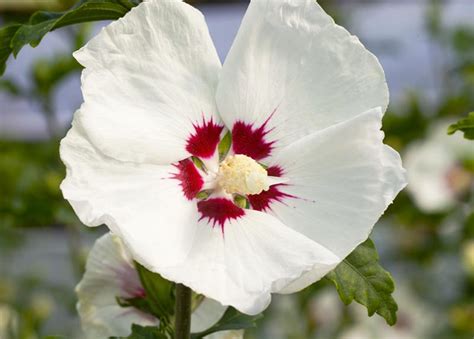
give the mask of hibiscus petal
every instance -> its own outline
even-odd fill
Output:
[[[374,107],[382,107],[383,112],[388,105],[388,92],[383,70],[375,56],[365,49],[358,39],[333,21],[314,0],[252,0],[235,41],[224,64],[217,91],[217,103],[221,116],[229,130],[238,129],[243,125],[248,126],[241,138],[252,135],[251,141],[255,144],[251,150],[258,150],[257,158],[265,157],[275,148],[282,147],[304,136],[355,116]]]
[[[176,266],[163,269],[155,268],[168,279],[185,284],[195,291],[218,301],[224,305],[230,305],[247,314],[257,314],[267,307],[270,302],[272,292],[310,270],[317,270],[321,277],[337,264],[337,257],[321,245],[292,230],[270,215],[252,210],[245,210],[245,215],[226,222],[224,235],[219,227],[214,227],[203,220],[199,226],[199,230],[196,234],[194,245],[186,261]]]
[[[127,246],[144,265],[157,264],[164,265],[173,264],[185,258],[191,246],[199,217],[195,203],[187,198],[180,181],[173,174],[177,169],[173,166],[166,166],[147,164],[139,164],[118,161],[104,155],[89,142],[83,128],[78,121],[74,121],[73,126],[61,143],[60,155],[67,168],[67,175],[61,186],[64,197],[68,200],[83,223],[91,227],[105,224],[125,241]]]
[[[193,312],[191,319],[191,332],[201,332],[206,330],[212,326],[219,321],[225,312],[227,307],[214,300],[207,298],[205,298]]]
[[[288,226],[317,241],[334,253],[342,260],[359,244],[366,239],[376,222],[401,189],[406,185],[405,172],[401,165],[400,157],[397,152],[382,143],[383,133],[380,129],[382,113],[380,109],[374,109],[349,120],[310,135],[281,150],[271,161],[283,167],[288,184],[280,187],[281,191],[296,198],[285,199],[284,203],[274,202],[271,206],[272,213]],[[286,288],[281,292],[294,292],[303,288],[320,278],[317,272],[310,272]]]
[[[87,338],[107,338],[113,336],[123,337],[130,335],[132,323],[144,326],[158,326],[158,320],[150,315],[130,307],[125,308],[118,305],[116,298],[134,298],[143,294],[143,289],[130,256],[119,239],[108,233],[97,240],[89,255],[84,276],[76,289],[79,301],[77,307],[81,318],[82,326]]]
[[[84,126],[89,139],[101,152],[118,160],[167,164],[186,158],[189,154],[187,141],[205,121],[219,122],[214,98],[217,79],[221,66],[202,14],[197,10],[181,1],[170,0],[166,1],[147,1],[134,8],[124,17],[107,26],[83,48],[73,54],[85,68],[82,77],[82,89],[84,103],[77,117]]]

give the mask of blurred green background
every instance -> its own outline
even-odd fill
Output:
[[[373,235],[384,266],[393,274],[397,284],[396,298],[399,304],[399,322],[392,328],[376,316],[369,318],[364,308],[358,305],[343,306],[333,288],[324,280],[296,295],[276,297],[256,330],[247,331],[247,338],[474,338],[474,223],[473,202],[474,144],[463,141],[461,135],[447,136],[445,130],[447,125],[474,110],[474,3],[470,0],[434,1],[342,1],[328,0],[319,2],[337,21],[355,34],[379,58],[385,69],[392,96],[391,105],[384,119],[385,141],[400,152],[410,175],[410,187],[400,194],[376,226]],[[80,325],[75,309],[74,287],[81,277],[86,256],[93,242],[105,229],[89,229],[82,226],[60,194],[59,186],[65,172],[58,155],[58,144],[67,129],[74,111],[81,103],[79,75],[81,68],[71,57],[71,52],[82,46],[105,22],[67,28],[48,34],[38,48],[25,47],[16,60],[10,60],[5,75],[0,78],[0,339],[14,338],[29,339],[58,335],[68,338],[81,338]],[[246,7],[246,2],[192,1],[204,12],[221,58],[225,58]],[[0,23],[25,20],[37,9],[59,10],[68,8],[72,1],[0,0]]]

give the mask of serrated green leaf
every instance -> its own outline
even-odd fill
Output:
[[[20,50],[28,44],[35,48],[47,33],[53,30],[66,26],[80,23],[104,20],[115,20],[125,15],[130,9],[136,5],[135,1],[123,0],[88,0],[79,2],[76,6],[65,12],[52,12],[40,11],[33,14],[27,24],[15,24],[0,29],[0,76],[4,71],[6,62],[11,52],[16,57]]]
[[[395,287],[394,282],[390,273],[383,269],[379,262],[379,257],[374,244],[370,239],[358,246],[358,247],[330,273],[326,277],[334,283],[341,299],[346,305],[351,303],[353,300],[367,307],[369,317],[376,313],[383,317],[390,326],[396,323],[396,314],[398,307],[392,296]]]
[[[469,113],[467,118],[462,119],[448,127],[448,132],[446,132],[450,135],[454,134],[456,131],[460,131],[464,133],[464,138],[471,140],[474,140],[474,112],[470,112],[472,113]]]
[[[60,18],[64,13],[62,12],[56,12],[42,11],[38,11],[34,13],[33,13],[28,22],[29,25],[34,25],[47,21]]]
[[[46,33],[58,28],[79,23],[103,20],[115,20],[125,15],[130,10],[117,1],[109,0],[110,1],[100,0],[91,0],[69,11],[62,13],[52,13],[42,12],[34,14],[29,23],[20,27],[14,36],[10,43],[15,58],[23,46],[30,44],[33,48],[38,45]]]
[[[262,315],[251,316],[241,313],[234,308],[229,307],[226,311],[222,317],[215,325],[208,329],[202,332],[196,333],[191,333],[191,339],[199,339],[216,332],[231,330],[236,330],[252,328],[256,327],[256,321],[260,319]]]
[[[0,76],[4,73],[6,65],[6,61],[12,52],[12,48],[10,46],[10,42],[18,30],[22,26],[19,24],[13,24],[4,27],[0,29]]]
[[[36,47],[47,32],[51,31],[54,26],[55,21],[54,19],[39,23],[35,25],[22,25],[18,30],[10,42],[10,46],[13,52],[15,58],[24,45],[29,44],[33,47]]]

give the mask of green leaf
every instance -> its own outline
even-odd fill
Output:
[[[152,305],[147,298],[139,297],[132,298],[128,298],[116,297],[116,303],[122,307],[133,307],[144,312],[148,314],[153,314],[155,313],[153,308]]]
[[[46,33],[52,30],[55,22],[55,19],[46,21],[33,25],[22,25],[13,37],[10,43],[10,46],[13,52],[13,55],[16,57],[24,45],[29,44],[33,47],[36,47]]]
[[[471,140],[474,140],[474,112],[468,113],[468,117],[460,120],[456,123],[453,124],[448,127],[448,134],[451,135],[455,133],[456,131],[460,131],[464,133],[464,138]]]
[[[13,24],[4,27],[0,29],[0,76],[5,72],[6,62],[9,56],[12,52],[12,48],[10,46],[10,42],[18,30],[22,26],[19,24]]]
[[[134,324],[132,326],[132,334],[126,338],[131,339],[167,339],[166,335],[160,332],[160,330],[156,327],[145,327]]]
[[[132,300],[126,300],[129,302],[133,302],[133,306],[137,307],[156,316],[160,321],[160,326],[167,327],[170,323],[170,319],[174,312],[174,304],[175,300],[173,292],[173,283],[163,278],[158,274],[148,270],[143,266],[136,262],[135,265],[142,285],[146,292],[145,300],[146,304],[135,302]]]
[[[36,47],[47,33],[53,30],[66,26],[80,23],[104,20],[115,20],[125,15],[137,3],[127,0],[87,0],[79,2],[76,6],[65,12],[58,13],[54,12],[39,11],[32,15],[32,16],[27,24],[14,24],[0,29],[0,76],[4,71],[6,62],[11,52],[16,57],[19,52],[25,45],[29,44],[33,47]]]
[[[191,339],[199,339],[204,337],[210,334],[221,331],[234,330],[253,328],[256,327],[256,321],[263,317],[261,315],[251,316],[241,313],[235,309],[230,306],[226,311],[222,317],[215,325],[208,329],[202,332],[196,333],[191,334]]]
[[[392,296],[395,287],[394,282],[389,272],[383,269],[379,262],[379,257],[374,244],[370,239],[358,246],[358,247],[330,273],[326,277],[334,283],[341,299],[346,305],[350,304],[353,300],[367,307],[368,315],[371,316],[376,313],[383,317],[389,325],[394,325],[397,319],[396,314],[398,307]]]

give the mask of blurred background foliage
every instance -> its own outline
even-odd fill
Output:
[[[100,228],[91,230],[82,226],[60,194],[59,185],[66,172],[58,156],[59,141],[68,127],[58,117],[55,97],[70,77],[77,77],[81,69],[71,56],[71,52],[81,47],[96,30],[96,25],[85,24],[63,30],[66,46],[61,52],[36,57],[29,67],[22,70],[24,81],[19,81],[10,73],[0,78],[0,120],[12,119],[7,113],[11,100],[22,100],[39,111],[46,126],[46,134],[39,138],[23,134],[8,133],[4,127],[0,132],[0,339],[13,338],[27,339],[58,335],[68,338],[81,338],[75,307],[73,287],[81,277],[85,256],[94,239],[106,230]],[[433,209],[422,208],[416,200],[416,185],[401,193],[376,227],[373,237],[380,252],[383,265],[394,274],[397,285],[396,298],[399,304],[399,322],[390,328],[380,319],[367,317],[366,311],[358,305],[344,306],[326,279],[295,295],[276,297],[256,330],[246,332],[249,338],[472,338],[474,334],[474,237],[473,186],[474,160],[467,154],[456,159],[455,184],[468,173],[467,184],[453,196],[453,202],[443,208]],[[405,160],[408,150],[431,140],[432,130],[439,123],[458,120],[474,109],[474,4],[470,6],[471,23],[446,23],[445,6],[450,1],[420,1],[423,5],[424,30],[430,41],[429,61],[439,89],[434,98],[429,96],[422,86],[405,89],[391,105],[384,119],[385,142],[399,151]],[[26,21],[32,12],[39,9],[60,10],[70,7],[72,1],[0,0],[1,23]],[[340,23],[351,27],[352,15],[345,1],[328,0],[319,2]],[[363,41],[370,48],[372,43],[397,59],[397,42]],[[190,2],[194,5],[210,10],[220,1]],[[370,3],[377,5],[378,1],[351,1],[351,6]],[[445,135],[435,142],[449,144],[452,137]],[[397,6],[396,2],[383,1],[387,10]],[[235,5],[226,2],[220,6],[227,6],[231,12]],[[32,53],[32,49],[26,47],[22,54]],[[72,91],[80,92],[77,82]]]

